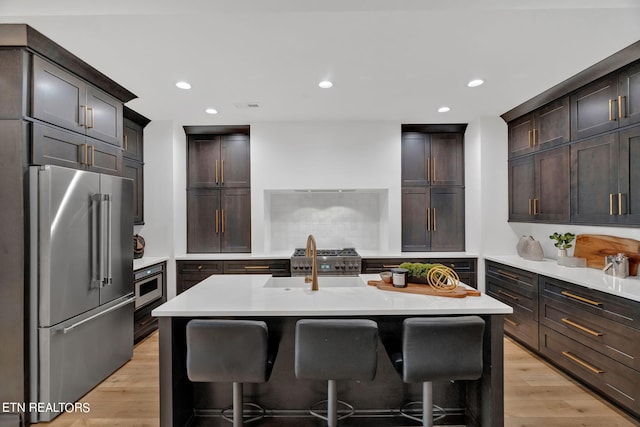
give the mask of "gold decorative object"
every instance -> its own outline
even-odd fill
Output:
[[[427,274],[427,284],[437,291],[444,292],[451,292],[455,291],[459,283],[459,277],[453,269],[443,265],[435,265],[430,268]]]

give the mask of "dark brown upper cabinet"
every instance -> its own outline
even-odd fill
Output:
[[[533,155],[511,160],[509,164],[509,221],[533,221],[542,220],[548,222],[567,222],[569,218],[569,198],[570,190],[569,147],[561,147]]]
[[[509,135],[509,153],[511,157],[527,154],[542,149],[567,142],[570,140],[569,111],[569,97],[563,97],[509,123],[508,127]]]
[[[134,214],[134,224],[139,225],[144,224],[144,165],[143,161],[144,147],[144,128],[151,120],[125,106],[123,112],[123,175],[134,180],[134,200],[133,204]]]
[[[249,136],[245,134],[232,134],[230,135],[189,135],[188,142],[188,188],[223,188],[250,187],[250,155]]]
[[[402,132],[402,187],[410,186],[463,185],[464,181],[463,135],[459,133],[440,133]]]
[[[32,116],[36,119],[121,147],[122,143],[123,117],[123,106],[122,102],[104,92],[81,79],[44,59],[34,55],[33,60],[33,81]]]
[[[624,126],[640,122],[640,63],[637,62],[593,82],[576,91],[571,97],[571,136],[573,140],[585,138]]]

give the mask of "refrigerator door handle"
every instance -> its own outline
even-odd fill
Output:
[[[80,321],[62,329],[62,333],[65,334],[78,327],[99,317],[116,310],[124,306],[135,302],[135,296],[127,299],[105,310]]]
[[[107,255],[106,253],[107,274],[105,280],[105,285],[110,285],[113,283],[112,274],[112,213],[112,194],[105,194],[104,199],[106,203],[107,208],[106,233],[107,238],[106,247]]]
[[[91,257],[91,287],[102,287],[102,279],[103,275],[102,270],[102,251],[101,249],[103,236],[101,231],[102,223],[102,213],[101,194],[94,194],[91,199],[93,205],[92,207],[91,248],[92,252]]]

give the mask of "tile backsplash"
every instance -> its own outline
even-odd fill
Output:
[[[381,200],[386,194],[386,190],[314,190],[310,191],[294,190],[268,192],[269,202],[264,205],[268,207],[267,217],[269,222],[271,250],[287,250],[304,246],[309,233],[315,236],[318,248],[334,248],[353,247],[364,250],[379,250],[382,214],[381,207],[386,204]]]

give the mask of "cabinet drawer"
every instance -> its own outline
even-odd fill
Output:
[[[496,278],[492,276],[487,276],[486,280],[487,290],[492,296],[512,306],[519,306],[530,312],[533,319],[537,319],[537,293],[535,289],[531,287],[525,286],[520,282],[516,282],[514,283]]]
[[[378,273],[389,270],[392,268],[398,268],[401,263],[406,262],[414,262],[427,263],[430,261],[425,258],[413,258],[409,259],[401,258],[363,258],[361,262],[363,274],[373,274]]]
[[[636,414],[640,414],[640,373],[605,356],[580,343],[541,325],[540,330],[540,352],[555,363],[602,393],[614,401],[627,408]]]
[[[502,283],[510,283],[517,287],[524,288],[530,288],[532,289],[537,287],[537,274],[509,266],[488,261],[486,265],[486,275],[500,279]]]
[[[179,273],[200,273],[219,274],[223,273],[223,261],[177,261],[177,269]]]
[[[157,318],[154,318],[151,314],[152,310],[166,302],[166,298],[163,297],[142,308],[134,313],[134,342],[136,343],[157,329]]]
[[[444,259],[438,258],[434,258],[429,261],[432,263],[438,263],[444,265],[453,269],[457,272],[476,272],[476,258],[450,258]]]
[[[548,277],[540,276],[540,294],[546,298],[553,301],[558,301],[565,304],[566,306],[581,310],[591,316],[596,316],[616,322],[636,329],[640,329],[640,303],[570,283]]]
[[[487,294],[505,303],[513,308],[513,313],[509,315],[505,316],[504,327],[507,333],[535,349],[538,348],[537,297],[530,295],[524,295],[513,289],[504,287],[494,278],[487,276]]]
[[[228,261],[224,261],[224,274],[271,274],[275,276],[286,276],[290,275],[290,259],[280,259],[278,260],[250,260]]]
[[[541,300],[539,319],[540,323],[558,332],[584,344],[597,351],[629,367],[640,371],[640,344],[640,330],[629,327],[599,316],[595,316],[589,312],[561,301],[557,301],[544,296]]]

